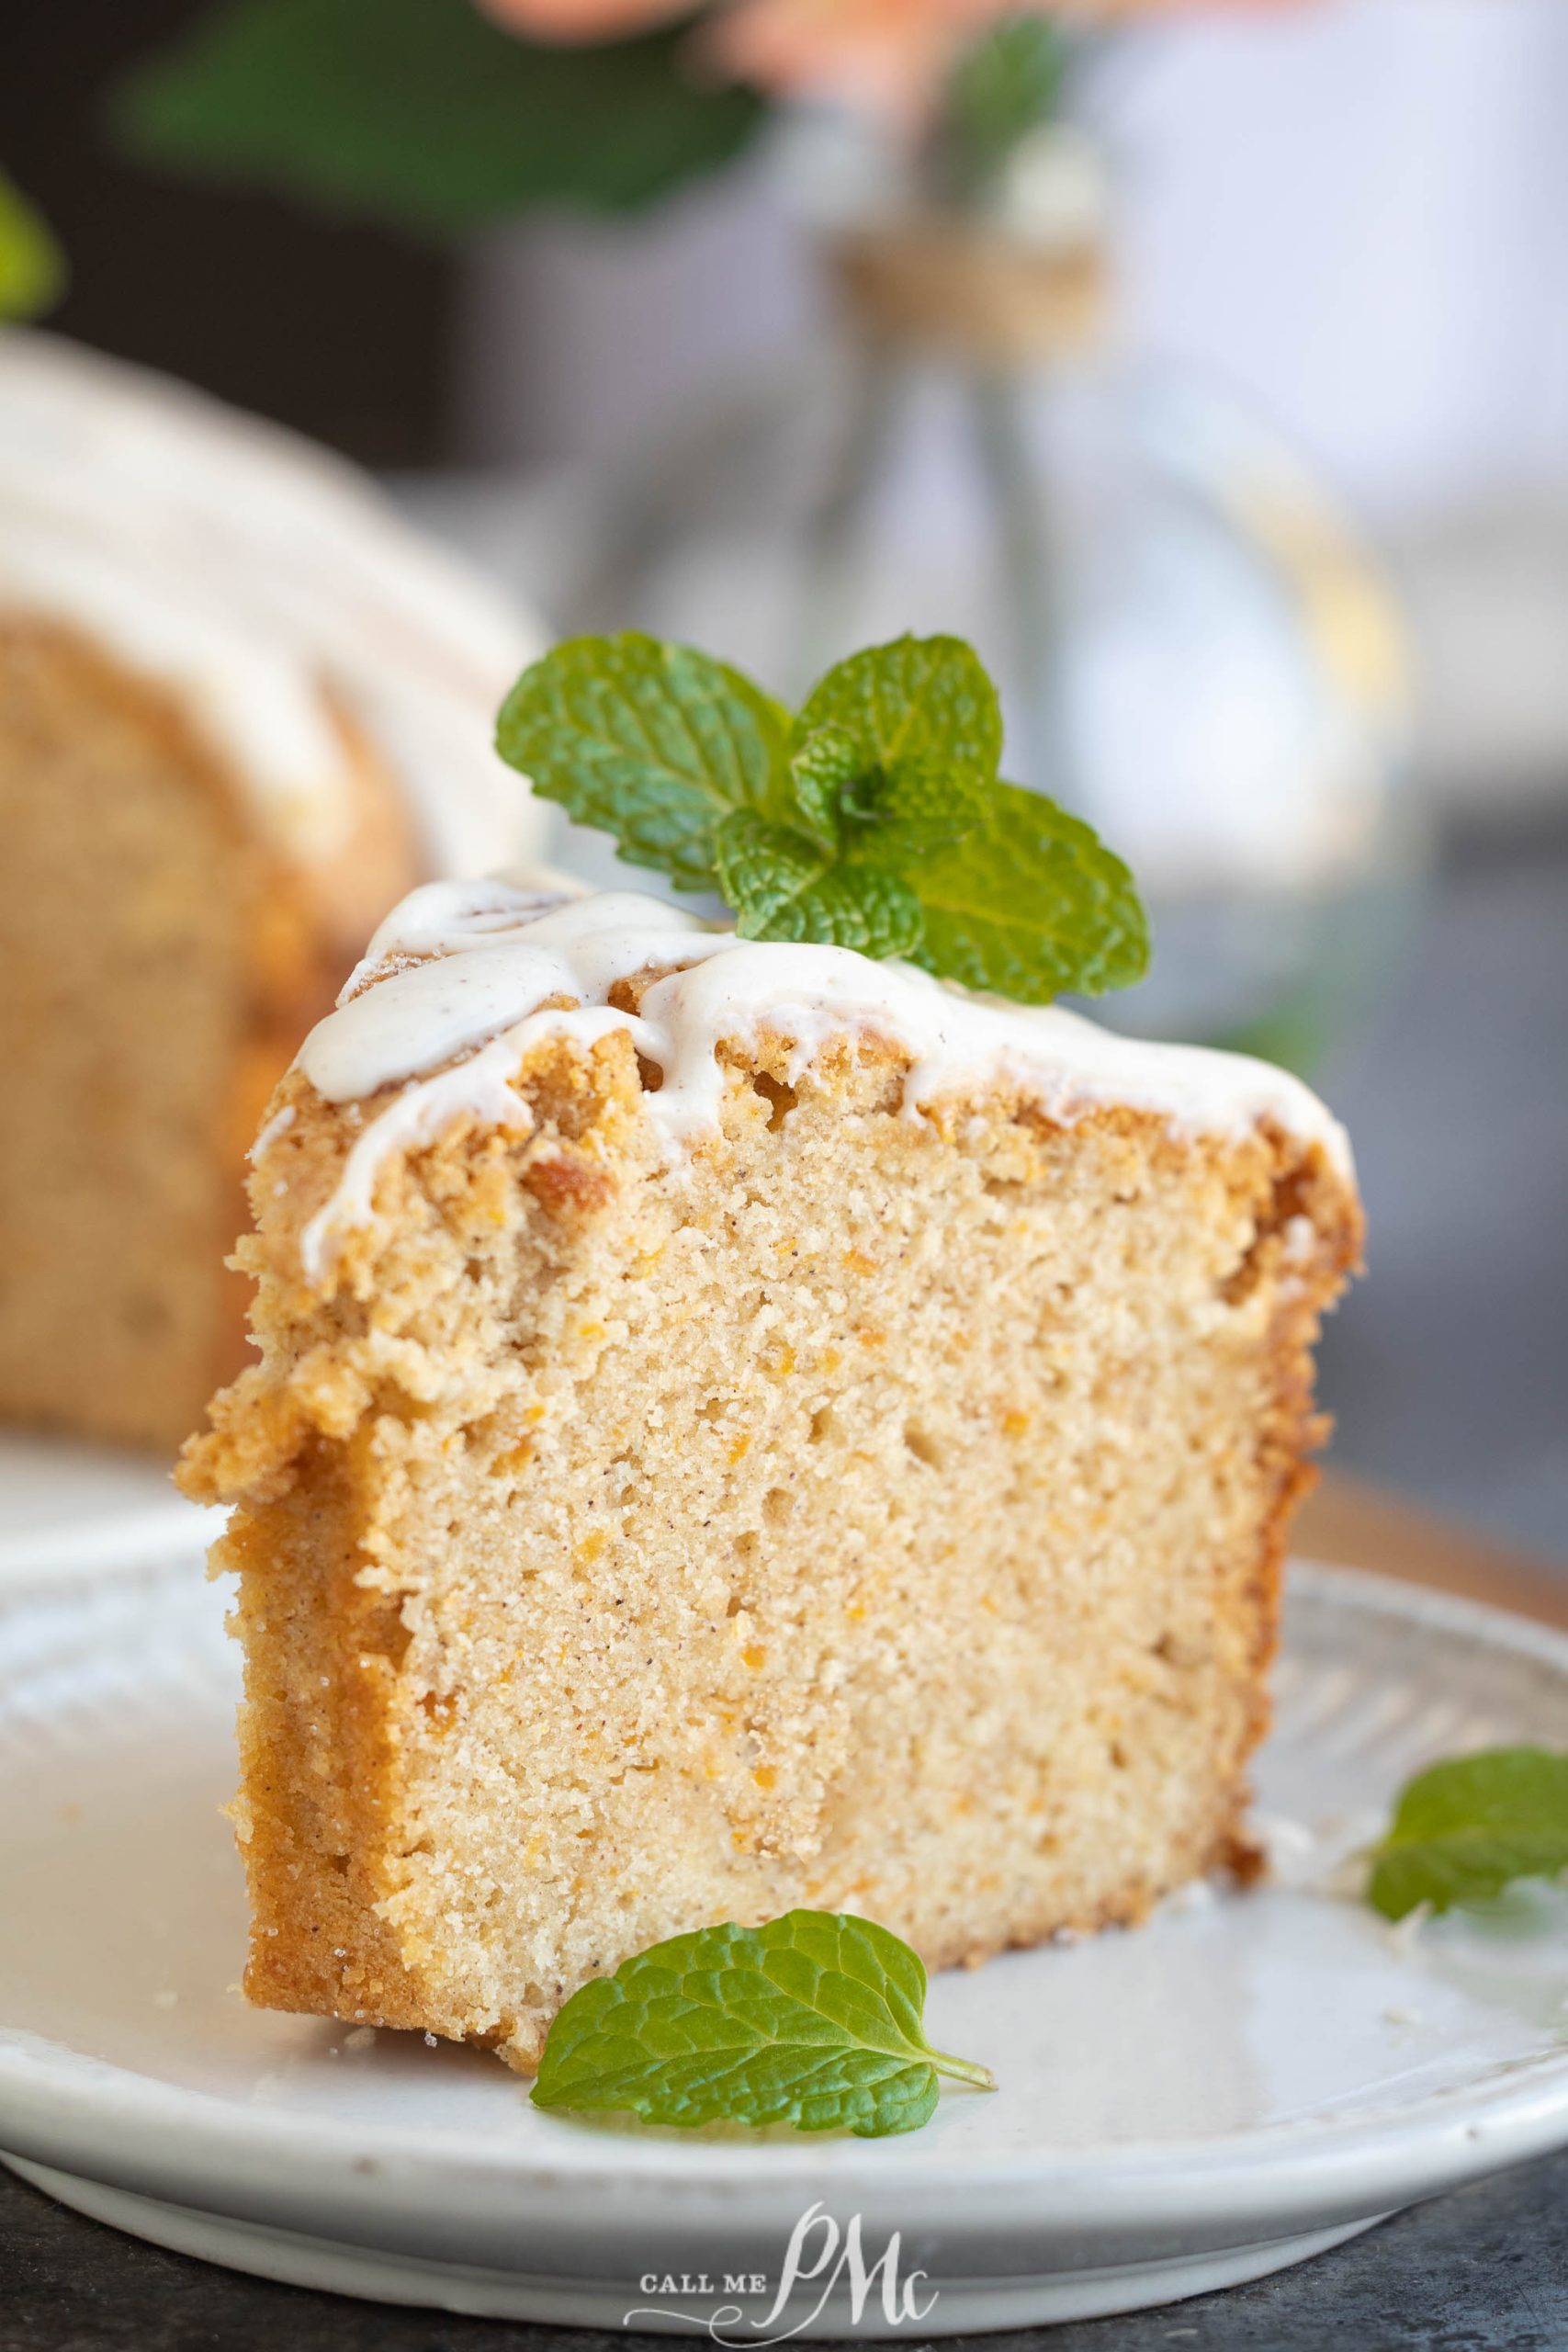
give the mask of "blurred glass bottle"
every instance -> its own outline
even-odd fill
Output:
[[[953,631],[972,639],[1000,684],[1010,774],[1087,815],[1136,871],[1154,916],[1156,957],[1149,982],[1106,1009],[1128,1026],[1245,1045],[1306,1068],[1384,962],[1423,865],[1423,831],[1405,771],[1409,688],[1404,631],[1388,590],[1333,503],[1261,426],[1192,383],[1125,366],[1115,350],[1108,181],[1095,144],[1059,117],[998,138],[955,136],[951,115],[917,157],[897,162],[820,125],[803,133],[798,162],[831,294],[832,331],[771,381],[634,453],[599,482],[597,534],[570,617],[578,627],[638,626],[713,647],[791,695],[846,650],[903,632]]]

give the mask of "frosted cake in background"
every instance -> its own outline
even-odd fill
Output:
[[[10,331],[0,341],[0,1417],[171,1450],[243,1351],[243,1288],[221,1265],[243,1216],[242,1166],[263,1105],[306,1029],[328,1008],[367,928],[422,878],[486,871],[536,846],[541,815],[491,747],[493,705],[536,639],[527,620],[407,527],[354,468],[187,390],[39,334]]]

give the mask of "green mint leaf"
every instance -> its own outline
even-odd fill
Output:
[[[831,867],[831,854],[795,829],[771,823],[750,811],[734,811],[720,822],[714,836],[717,888],[736,914],[739,935],[761,939],[775,935],[772,927],[801,896],[820,883]]]
[[[993,807],[996,786],[991,780],[928,753],[902,757],[894,767],[845,796],[853,855],[905,871],[942,849],[955,845],[985,824]]]
[[[66,273],[62,253],[41,216],[6,175],[0,172],[0,320],[34,317],[51,306],[63,290]]]
[[[469,0],[230,0],[204,10],[171,47],[140,66],[111,99],[111,124],[121,143],[138,157],[216,179],[278,187],[334,211],[367,215],[430,235],[448,236],[547,205],[610,212],[643,206],[736,155],[765,120],[764,104],[751,89],[692,71],[688,22],[590,46],[528,40],[502,28]]]
[[[1388,1834],[1374,1853],[1367,1899],[1388,1918],[1398,1920],[1423,1903],[1440,1910],[1496,1896],[1516,1878],[1555,1875],[1568,1867],[1568,1754],[1523,1746],[1485,1751],[1441,1762],[1412,1779],[1399,1797]]]
[[[532,2098],[542,2108],[631,2113],[650,2123],[693,2127],[721,2120],[881,2136],[919,2128],[935,2109],[941,2073],[993,2088],[988,2070],[931,2050],[921,2026],[927,1975],[918,1957],[890,1931],[858,1917],[797,1909],[757,1929],[725,1923],[662,1942],[572,1995],[551,2027]]]
[[[862,763],[853,738],[841,727],[828,725],[809,729],[791,757],[791,775],[796,814],[812,837],[829,852],[837,849],[840,836],[843,796],[861,773]]]
[[[931,973],[1026,1002],[1044,1003],[1065,990],[1093,994],[1141,978],[1149,959],[1146,920],[1127,867],[1102,845],[1093,829],[1043,797],[1006,783],[995,786],[987,825],[915,868],[909,876],[924,912],[924,940],[909,953]]]
[[[907,881],[880,866],[844,861],[834,863],[805,835],[742,810],[725,819],[716,834],[717,885],[737,915],[738,933],[747,939],[815,943],[849,948],[874,957],[910,955],[920,941],[922,923],[920,904]]]
[[[891,643],[864,650],[837,664],[817,684],[799,716],[802,731],[831,725],[842,729],[856,748],[864,775],[877,769],[889,776],[906,761],[936,762],[950,774],[964,773],[986,784],[996,776],[1000,756],[1003,726],[995,688],[974,650],[960,639],[942,636],[922,639],[906,636]]]
[[[984,820],[1000,752],[1001,719],[994,687],[972,649],[957,638],[904,639],[855,655],[829,671],[813,690],[796,723],[807,744],[828,736],[833,748],[831,781],[836,806],[833,839],[854,856],[897,871],[961,839]]]
[[[730,667],[691,649],[629,633],[566,640],[525,672],[501,710],[496,741],[502,756],[530,777],[536,791],[564,805],[574,819],[612,833],[627,862],[663,871],[682,888],[709,888],[715,884],[714,831],[720,819],[736,808],[781,818],[793,805],[788,771],[789,719],[781,707]]]

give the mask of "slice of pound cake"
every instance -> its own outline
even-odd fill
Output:
[[[236,1505],[220,1564],[237,1569],[247,1673],[239,1823],[255,1916],[247,1987],[259,2002],[491,2042],[525,2069],[571,1991],[671,1932],[813,1906],[870,1915],[938,1966],[1143,1915],[1164,1892],[1219,1863],[1246,1870],[1247,1760],[1265,1724],[1286,1521],[1321,1426],[1311,1409],[1311,1342],[1359,1252],[1359,1217],[1344,1136],[1305,1088],[1256,1061],[1120,1040],[1066,1012],[1002,1003],[840,946],[739,938],[640,895],[557,899],[499,882],[429,885],[403,902],[280,1088],[255,1158],[251,1272],[262,1361],[221,1396],[184,1471],[188,1492]]]

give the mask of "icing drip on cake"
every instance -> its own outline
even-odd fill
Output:
[[[838,1036],[876,1037],[908,1054],[904,1112],[998,1079],[1023,1085],[1051,1117],[1066,1122],[1093,1108],[1121,1103],[1159,1114],[1184,1133],[1239,1135],[1265,1118],[1321,1145],[1338,1167],[1350,1169],[1345,1133],[1306,1087],[1274,1066],[1225,1053],[1125,1039],[1059,1007],[1031,1008],[964,991],[911,966],[829,946],[744,942],[656,899],[628,892],[574,897],[501,878],[477,883],[435,883],[414,891],[381,925],[334,1011],[304,1042],[297,1065],[326,1101],[346,1104],[401,1087],[354,1145],[336,1191],[302,1237],[307,1272],[318,1276],[344,1232],[369,1220],[377,1175],[389,1155],[427,1145],[462,1115],[526,1130],[531,1114],[510,1082],[535,1045],[563,1034],[586,1044],[619,1029],[662,1075],[643,1107],[672,1157],[716,1129],[729,1075],[716,1057],[721,1043],[751,1044],[765,1031],[792,1040],[791,1076],[798,1075]],[[650,976],[636,1015],[609,1001],[615,986]]]
[[[11,328],[0,341],[0,607],[75,625],[128,666],[173,688],[250,794],[261,820],[286,853],[303,862],[333,855],[353,822],[355,786],[333,705],[362,727],[407,789],[434,871],[474,874],[517,855],[540,837],[542,820],[491,749],[493,710],[521,665],[539,650],[532,630],[503,601],[411,530],[351,467],[284,433],[152,376],[103,360],[54,337]]]

